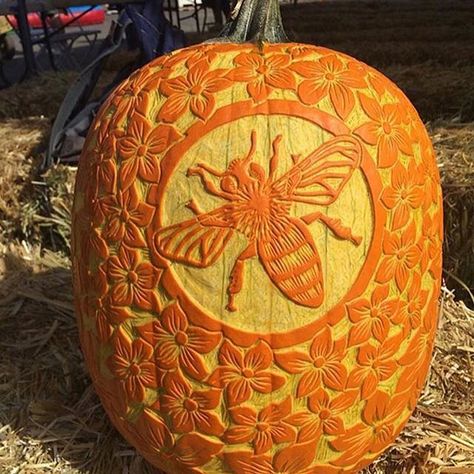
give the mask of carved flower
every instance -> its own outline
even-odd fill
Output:
[[[310,105],[314,105],[328,95],[337,113],[342,119],[346,119],[353,109],[355,105],[355,99],[352,89],[357,88],[366,88],[366,83],[359,67],[356,66],[354,62],[349,62],[347,66],[334,54],[321,57],[318,61],[303,61],[294,63],[290,68],[305,78],[298,87],[298,94],[303,103]]]
[[[346,343],[345,339],[341,339],[333,341],[330,329],[326,327],[316,335],[311,345],[309,353],[296,351],[292,351],[275,355],[276,361],[283,369],[292,374],[302,374],[297,389],[297,396],[300,397],[306,396],[317,390],[323,384],[334,390],[344,390],[347,378],[347,370],[342,363],[346,350]]]
[[[203,470],[199,468],[207,463],[221,452],[223,446],[221,442],[212,441],[198,434],[193,433],[184,435],[177,440],[171,453],[162,455],[166,459],[164,467],[169,472],[175,472],[181,474],[203,474]]]
[[[208,435],[221,436],[225,429],[215,411],[220,401],[220,391],[215,389],[204,391],[193,391],[192,387],[180,376],[176,373],[168,373],[164,379],[164,393],[161,398],[161,408],[163,412],[169,415],[174,430],[179,433],[188,433],[196,430]]]
[[[223,447],[222,443],[210,440],[198,434],[192,433],[186,434],[177,440],[172,451],[169,455],[165,454],[164,456],[166,460],[164,468],[169,472],[175,472],[181,474],[203,474],[203,470],[198,467],[204,466],[213,458],[219,454]]]
[[[386,283],[394,277],[397,285],[400,291],[404,291],[408,282],[410,271],[419,263],[421,256],[421,250],[415,242],[416,236],[416,228],[413,220],[403,232],[395,232],[391,233],[387,231],[384,232],[383,243],[383,250],[384,256],[376,275],[376,280],[381,283]]]
[[[419,394],[424,385],[431,361],[433,350],[438,310],[438,303],[436,298],[433,298],[428,310],[423,319],[423,324],[414,334],[404,354],[399,360],[399,364],[404,367],[397,385],[396,393],[407,392],[409,397],[408,401],[410,409],[414,409],[417,403]]]
[[[410,216],[410,211],[421,206],[424,198],[423,181],[423,176],[418,172],[418,168],[413,161],[410,161],[407,170],[400,161],[394,165],[391,175],[391,186],[387,186],[382,192],[381,199],[384,205],[389,209],[393,210],[393,216],[392,229],[396,230],[407,224]]]
[[[412,281],[407,293],[407,304],[403,306],[394,319],[395,324],[402,324],[404,327],[404,334],[408,333],[412,329],[417,329],[421,325],[423,309],[425,308],[427,301],[429,291],[421,289],[421,277],[419,273],[414,273]]]
[[[388,82],[386,78],[376,70],[368,66],[366,69],[367,74],[367,78],[370,84],[380,98],[385,92]]]
[[[371,120],[357,128],[354,133],[360,136],[366,143],[377,146],[378,163],[380,167],[386,168],[392,166],[396,162],[400,151],[408,155],[412,155],[412,151],[408,134],[403,128],[399,110],[399,105],[395,104],[388,104],[382,105],[375,100],[359,92],[359,96],[362,107]]]
[[[91,295],[98,298],[102,298],[106,295],[108,290],[107,277],[106,273],[102,265],[93,272],[89,268],[85,268],[84,270],[86,274],[86,291]]]
[[[315,50],[314,46],[310,46],[305,44],[296,44],[294,45],[293,45],[288,48],[288,52],[291,56],[293,60],[301,59],[308,56],[309,54],[313,55],[315,54]]]
[[[146,68],[136,71],[131,75],[129,80],[124,83],[112,98],[111,104],[115,107],[114,121],[118,123],[125,119],[131,112],[138,111],[144,115],[148,112],[152,96],[157,92],[158,86],[162,78],[170,72],[166,69],[156,69],[152,72]]]
[[[156,388],[157,384],[154,364],[153,360],[153,348],[147,343],[140,339],[131,340],[124,332],[119,330],[114,341],[114,353],[107,359],[107,365],[114,376],[120,381],[130,400],[141,402],[145,398],[145,388]]]
[[[364,423],[360,423],[347,430],[330,443],[334,449],[344,454],[331,464],[347,467],[360,462],[360,459],[368,453],[366,452],[377,454],[383,450],[392,442],[396,435],[396,428],[394,421],[403,413],[405,406],[405,399],[399,395],[392,398],[386,393],[381,391],[376,391],[373,396],[369,399],[363,411],[363,415]]]
[[[81,256],[84,260],[88,262],[95,259],[100,260],[106,260],[109,256],[109,248],[107,245],[106,241],[102,238],[101,233],[98,229],[92,227],[92,223],[89,223],[87,230],[84,228],[84,233],[80,235],[80,248]]]
[[[221,339],[221,333],[209,331],[195,326],[190,326],[185,314],[178,304],[174,303],[165,308],[161,315],[161,319],[147,325],[138,328],[140,334],[156,348],[155,352],[156,362],[160,367],[166,370],[173,370],[179,367],[190,376],[198,380],[203,380],[208,373],[205,363],[201,355],[212,351],[219,343]]]
[[[423,238],[422,243],[421,272],[424,273],[428,269],[436,280],[441,275],[442,259],[441,249],[442,243],[442,221],[440,217],[440,211],[437,211],[431,218],[429,214],[425,214],[422,227],[422,234]]]
[[[215,98],[215,94],[223,90],[231,85],[230,81],[224,77],[224,70],[220,69],[210,71],[208,62],[204,59],[197,62],[191,66],[187,75],[176,77],[163,81],[160,86],[160,92],[168,97],[158,114],[158,118],[166,122],[174,122],[180,118],[183,114],[189,111],[202,120],[206,120],[211,115],[215,108],[216,103]]]
[[[369,343],[359,349],[357,357],[358,366],[353,369],[348,378],[348,387],[361,389],[362,398],[367,399],[372,396],[380,382],[387,380],[396,372],[398,365],[394,358],[395,353],[399,350],[402,339],[402,333],[385,340],[384,342],[375,346]]]
[[[89,182],[83,184],[90,186],[92,181],[98,185],[98,191],[102,189],[106,192],[114,192],[116,184],[116,178],[117,174],[116,165],[116,145],[118,134],[111,130],[108,123],[105,120],[103,124],[101,123],[96,135],[96,144],[92,149],[90,155],[90,169]]]
[[[375,337],[378,341],[382,342],[387,336],[390,328],[390,321],[396,313],[398,306],[397,300],[393,299],[388,299],[389,291],[389,285],[383,285],[376,288],[372,294],[370,301],[364,298],[358,299],[351,303],[348,307],[349,318],[354,324],[350,331],[349,341],[349,345],[356,345],[368,341],[371,337]]]
[[[159,464],[162,458],[163,452],[169,452],[173,449],[174,445],[173,437],[163,418],[153,411],[149,409],[144,409],[137,421],[137,432],[141,446],[149,459],[155,461]]]
[[[144,227],[148,225],[153,217],[154,209],[152,206],[140,201],[133,186],[124,192],[120,191],[116,194],[106,196],[102,201],[102,205],[108,218],[103,234],[105,238],[117,241],[122,241],[126,244],[133,247],[146,247],[146,242],[139,227]]]
[[[188,48],[183,50],[179,50],[179,54],[171,54],[165,59],[167,67],[173,67],[179,64],[185,63],[187,67],[190,67],[202,60],[204,60],[210,65],[214,60],[217,56],[215,49],[215,44],[210,47],[202,44],[197,48]]]
[[[290,56],[286,54],[276,54],[268,55],[264,47],[263,53],[254,51],[249,53],[245,52],[238,55],[234,60],[237,67],[229,73],[229,77],[232,81],[247,82],[247,91],[254,101],[259,102],[266,100],[271,92],[275,89],[289,89],[294,90],[296,86],[296,81],[294,76],[289,69],[290,61]]]
[[[224,459],[226,464],[234,474],[271,474],[275,473],[288,474],[311,474],[312,470],[307,470],[315,458],[316,442],[313,441],[305,443],[292,445],[277,452],[272,457],[268,455],[256,455],[252,452],[244,451],[230,451],[224,453]]]
[[[145,409],[137,422],[139,429],[137,430],[140,435],[140,445],[149,460],[161,468],[169,472],[176,472],[182,474],[202,474],[200,467],[205,465],[222,450],[222,443],[214,441],[195,433],[185,434],[175,441],[172,436],[163,420],[155,413],[149,410]]]
[[[135,305],[143,309],[151,309],[157,305],[156,297],[154,290],[157,284],[159,276],[159,272],[148,262],[141,261],[140,251],[128,249],[122,245],[119,251],[118,255],[110,257],[107,263],[107,271],[108,277],[111,283],[111,295],[114,306],[126,306]]]
[[[94,316],[96,323],[96,328],[99,339],[102,342],[108,341],[113,332],[113,325],[117,325],[122,323],[133,316],[131,314],[125,307],[118,307],[113,305],[109,296],[94,298],[92,305]]]
[[[260,341],[245,353],[226,339],[219,350],[219,365],[209,378],[208,383],[215,387],[226,389],[228,402],[230,406],[234,406],[249,400],[252,394],[252,390],[262,393],[270,393],[282,387],[285,382],[285,378],[274,372],[268,370],[272,362],[272,352],[269,346],[265,342]]]
[[[251,442],[257,455],[267,452],[275,444],[295,441],[296,434],[295,429],[283,420],[291,413],[291,396],[280,403],[273,403],[258,412],[252,408],[248,407],[235,407],[230,409],[230,415],[233,422],[236,425],[227,430],[224,436],[224,441],[231,444],[239,444]]]
[[[134,182],[138,176],[144,180],[150,182],[155,183],[159,181],[161,174],[159,157],[179,136],[178,132],[171,126],[161,124],[157,125],[152,125],[146,118],[137,113],[130,117],[127,132],[118,141],[118,148],[122,161],[120,171],[120,179],[123,189],[129,188]]]
[[[343,419],[339,416],[350,407],[354,405],[358,395],[358,392],[354,390],[343,393],[331,399],[326,391],[322,389],[319,389],[308,397],[308,407],[309,411],[298,412],[288,418],[288,422],[299,427],[298,442],[306,442],[312,440],[318,440],[322,432],[328,435],[338,435],[343,433],[345,429]]]

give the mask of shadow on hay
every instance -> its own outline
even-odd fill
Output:
[[[71,290],[71,272],[66,258],[60,259],[53,254],[46,253],[37,269],[36,257],[30,262],[12,253],[6,255],[4,268],[0,269],[0,348],[2,355],[0,362],[0,424],[9,427],[7,441],[25,443],[23,455],[31,460],[30,465],[46,463],[61,473],[78,472],[101,474],[124,472],[139,474],[152,472],[142,459],[123,440],[111,425],[91,385],[79,347],[78,333],[73,308]],[[0,455],[0,472],[8,472],[18,466],[21,460]]]

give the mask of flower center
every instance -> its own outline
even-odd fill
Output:
[[[267,431],[269,428],[269,424],[265,422],[260,422],[256,424],[256,429],[261,432]]]
[[[193,95],[200,95],[202,93],[203,89],[203,87],[201,85],[197,84],[190,89],[190,93]]]
[[[197,402],[189,398],[186,398],[183,403],[183,407],[188,411],[195,411],[198,409],[198,405]]]
[[[140,369],[139,365],[134,362],[129,367],[129,371],[130,375],[134,377],[139,375],[140,373]]]
[[[254,377],[254,370],[250,368],[244,368],[242,371],[242,375],[246,378],[250,378]]]
[[[321,420],[325,420],[329,418],[330,418],[331,414],[329,410],[327,409],[322,409],[319,415],[319,416]]]
[[[329,72],[325,74],[325,77],[327,81],[334,81],[336,77],[334,73]]]
[[[265,75],[268,71],[269,69],[267,65],[265,64],[261,64],[257,69],[257,73]]]
[[[136,272],[134,271],[130,271],[128,274],[128,279],[131,284],[136,284],[138,281],[138,276]]]
[[[324,366],[325,362],[325,358],[322,356],[317,356],[314,361],[314,365],[316,368],[320,368]]]
[[[131,96],[137,98],[141,91],[141,89],[137,84],[133,84],[130,86],[129,93]]]
[[[140,158],[141,157],[145,155],[147,151],[147,146],[143,144],[139,146],[137,150],[137,154]]]
[[[128,222],[128,221],[130,217],[129,213],[127,209],[122,209],[121,214],[120,212],[120,217],[123,222]]]
[[[178,331],[175,335],[175,341],[178,345],[182,346],[187,344],[188,340],[188,337],[186,333],[182,331]]]
[[[391,125],[387,122],[384,122],[382,125],[383,130],[385,134],[390,134],[392,130],[392,129]]]
[[[377,318],[379,315],[379,309],[375,307],[373,307],[372,309],[371,307],[370,314],[371,318]]]
[[[408,193],[407,189],[403,188],[400,193],[400,196],[402,200],[404,200],[408,197]]]
[[[398,250],[398,251],[396,255],[398,260],[403,260],[405,258],[406,254],[406,250],[405,249],[402,249]]]

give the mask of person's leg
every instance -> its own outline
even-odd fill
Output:
[[[227,20],[230,18],[231,12],[231,1],[229,0],[218,0],[218,1],[220,4],[221,9],[225,16]]]
[[[213,13],[215,20],[215,24],[219,26],[222,26],[223,24],[222,11],[219,4],[219,0],[215,0],[212,7]]]
[[[215,23],[218,27],[223,25],[222,14],[222,10],[220,4],[220,0],[204,0],[203,3],[204,6],[211,9],[213,13]]]

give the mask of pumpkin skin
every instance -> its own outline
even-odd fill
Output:
[[[441,272],[442,202],[438,171],[429,137],[413,106],[393,83],[375,70],[343,54],[323,48],[296,44],[209,44],[188,48],[158,59],[131,75],[104,104],[89,134],[78,169],[73,218],[74,289],[82,347],[96,389],[114,425],[151,463],[169,473],[355,473],[371,462],[396,438],[414,409],[429,368],[437,320]]]

